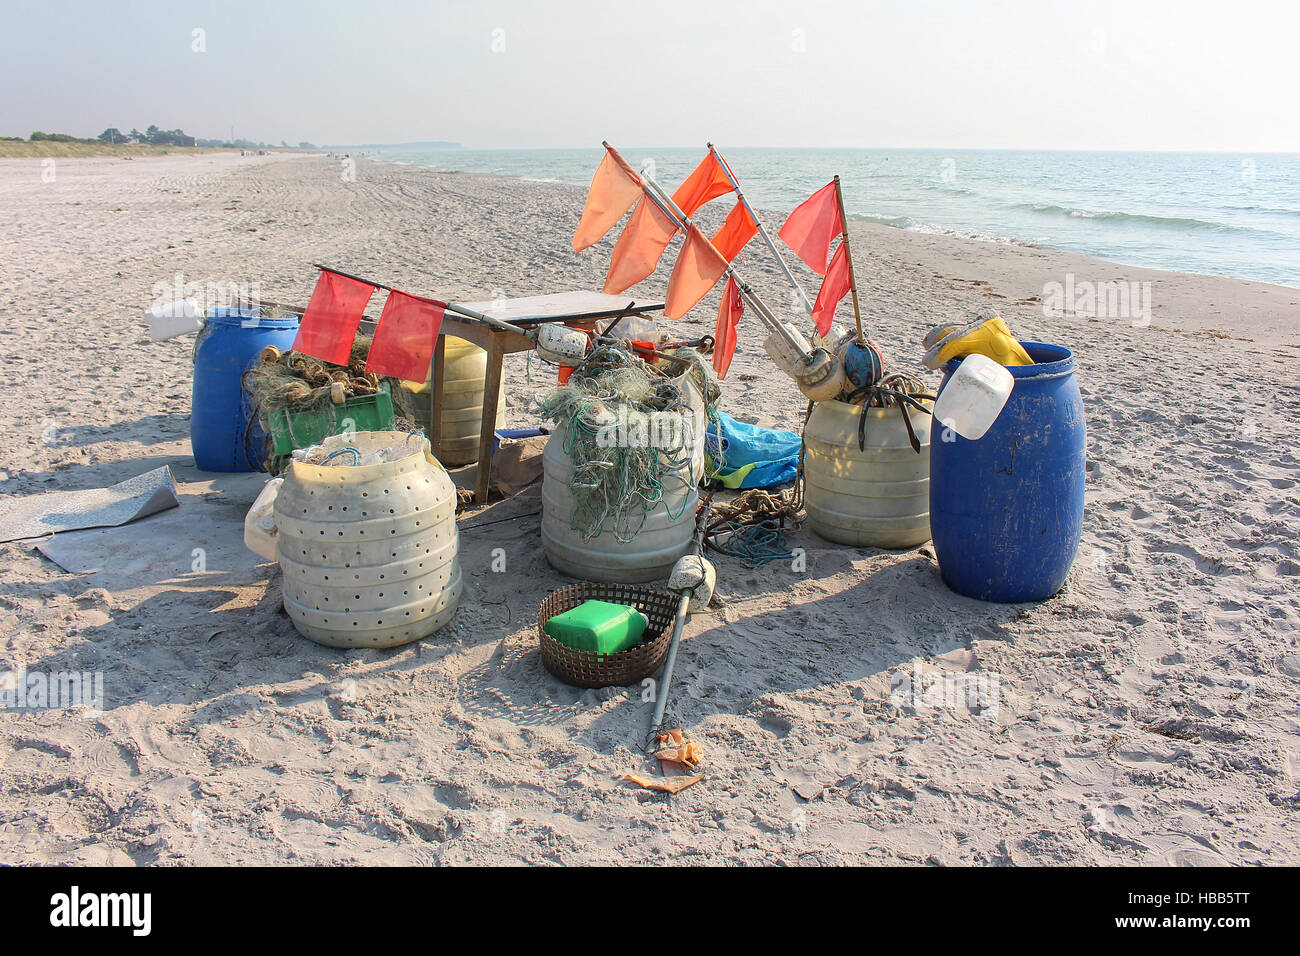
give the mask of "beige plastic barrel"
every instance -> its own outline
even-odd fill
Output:
[[[693,408],[688,418],[692,448],[691,466],[665,472],[659,477],[664,489],[663,499],[648,512],[644,525],[630,541],[622,541],[608,521],[600,527],[599,533],[588,538],[572,527],[575,504],[571,483],[575,469],[568,448],[568,429],[558,427],[548,441],[543,457],[542,517],[541,530],[544,551],[550,564],[562,573],[579,579],[602,582],[642,583],[667,578],[677,560],[690,550],[695,530],[695,518],[699,503],[698,484],[703,475],[705,418],[703,400],[691,381],[683,376],[681,385]]]
[[[476,461],[482,420],[487,359],[486,351],[460,338],[446,335],[445,344],[441,448],[438,456],[445,465],[460,465]],[[416,421],[427,433],[431,433],[429,404],[432,385],[432,367],[429,378],[425,383],[405,382],[402,386],[416,397]],[[499,391],[495,428],[501,428],[504,423],[504,402]]]
[[[386,461],[364,465],[321,464],[291,461],[273,505],[284,606],[298,632],[319,643],[335,647],[391,647],[426,637],[452,620],[462,591],[455,518],[456,492],[448,474],[433,456],[428,443],[398,432],[362,432],[328,439],[323,444],[353,445],[364,455],[402,443],[401,450]]]
[[[916,410],[909,411],[911,423],[922,445],[919,455],[912,449],[901,413],[896,407],[868,409],[864,450],[858,450],[858,421],[862,407],[834,400],[816,404],[805,431],[805,503],[809,524],[816,534],[830,541],[858,547],[869,546],[891,549],[910,548],[930,540],[929,503],[929,452],[931,416]]]

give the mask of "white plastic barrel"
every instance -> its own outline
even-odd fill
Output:
[[[447,336],[445,342],[441,448],[438,457],[446,465],[466,464],[477,460],[484,401],[487,354],[484,350],[460,338]],[[425,383],[406,382],[402,385],[415,396],[417,423],[430,434],[429,405],[433,369]],[[497,414],[494,428],[504,426],[504,402],[501,397],[503,390],[498,395]]]
[[[829,541],[858,547],[869,546],[893,549],[913,547],[930,539],[929,508],[929,448],[932,416],[910,409],[910,421],[922,445],[919,455],[912,448],[898,407],[867,409],[865,451],[858,448],[858,427],[862,406],[835,401],[816,404],[805,431],[805,505],[811,530]]]
[[[644,526],[630,541],[620,541],[608,520],[594,537],[585,537],[571,526],[575,504],[571,483],[575,467],[568,452],[568,429],[558,427],[548,441],[543,457],[542,517],[541,530],[544,551],[550,564],[560,572],[579,579],[602,582],[640,583],[667,578],[677,560],[690,550],[695,530],[695,519],[699,501],[698,484],[703,475],[704,461],[703,442],[706,424],[703,399],[687,375],[678,380],[693,410],[686,418],[692,450],[691,466],[666,472],[660,477],[665,497],[648,512]]]
[[[397,432],[363,432],[332,437],[321,444],[328,450],[353,446],[365,457],[404,443],[400,450],[375,463],[352,466],[350,456],[328,465],[291,461],[275,500],[274,513],[285,608],[299,633],[319,643],[336,647],[391,647],[426,637],[452,620],[462,589],[455,518],[456,491],[445,470],[432,455],[428,442]]]

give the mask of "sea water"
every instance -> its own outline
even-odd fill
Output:
[[[1150,268],[1226,276],[1300,287],[1300,154],[1171,153],[959,150],[725,148],[719,143],[754,206],[782,215],[839,173],[849,216],[911,231],[1052,248]],[[598,147],[578,149],[433,149],[414,147],[362,147],[362,151],[377,158],[437,168],[586,187],[603,151]],[[636,167],[651,163],[657,180],[674,189],[706,152],[703,143],[697,148],[620,147],[620,152]]]

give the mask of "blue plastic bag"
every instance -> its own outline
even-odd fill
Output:
[[[729,488],[765,488],[793,482],[796,476],[801,440],[799,435],[787,431],[763,428],[738,421],[719,410],[717,423],[709,422],[705,440],[705,449],[708,459],[707,476]]]

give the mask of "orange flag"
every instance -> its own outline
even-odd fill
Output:
[[[639,178],[614,150],[607,146],[607,152],[594,175],[586,201],[583,214],[573,237],[572,245],[575,252],[588,248],[605,236],[622,217],[641,194],[642,188]]]
[[[695,224],[691,224],[669,280],[664,314],[667,318],[676,319],[683,317],[708,293],[726,271],[727,263]]]
[[[827,276],[827,257],[830,245],[834,238],[843,232],[843,225],[839,210],[834,180],[807,199],[790,214],[778,234],[795,253],[818,275]]]
[[[688,177],[673,194],[672,199],[687,217],[692,217],[698,209],[712,200],[733,190],[725,171],[712,150]]]
[[[291,349],[335,365],[344,366],[348,364],[359,324],[376,286],[322,269],[300,325]]]
[[[820,335],[824,336],[830,331],[837,305],[850,290],[850,269],[846,245],[841,243],[832,259],[814,304],[812,315]]]
[[[654,272],[664,251],[677,229],[676,224],[646,195],[638,201],[613,250],[604,288],[606,294],[618,294],[643,280]]]
[[[758,225],[750,215],[743,203],[738,201],[722,226],[712,239],[713,244],[728,262],[733,260],[758,231]]]
[[[372,342],[365,367],[366,371],[420,383],[427,379],[445,309],[446,303],[391,290],[384,306]]]
[[[735,279],[732,275],[728,280],[721,298],[715,331],[715,341],[712,358],[714,368],[720,379],[725,379],[737,345],[736,329],[744,311],[744,304]]]

